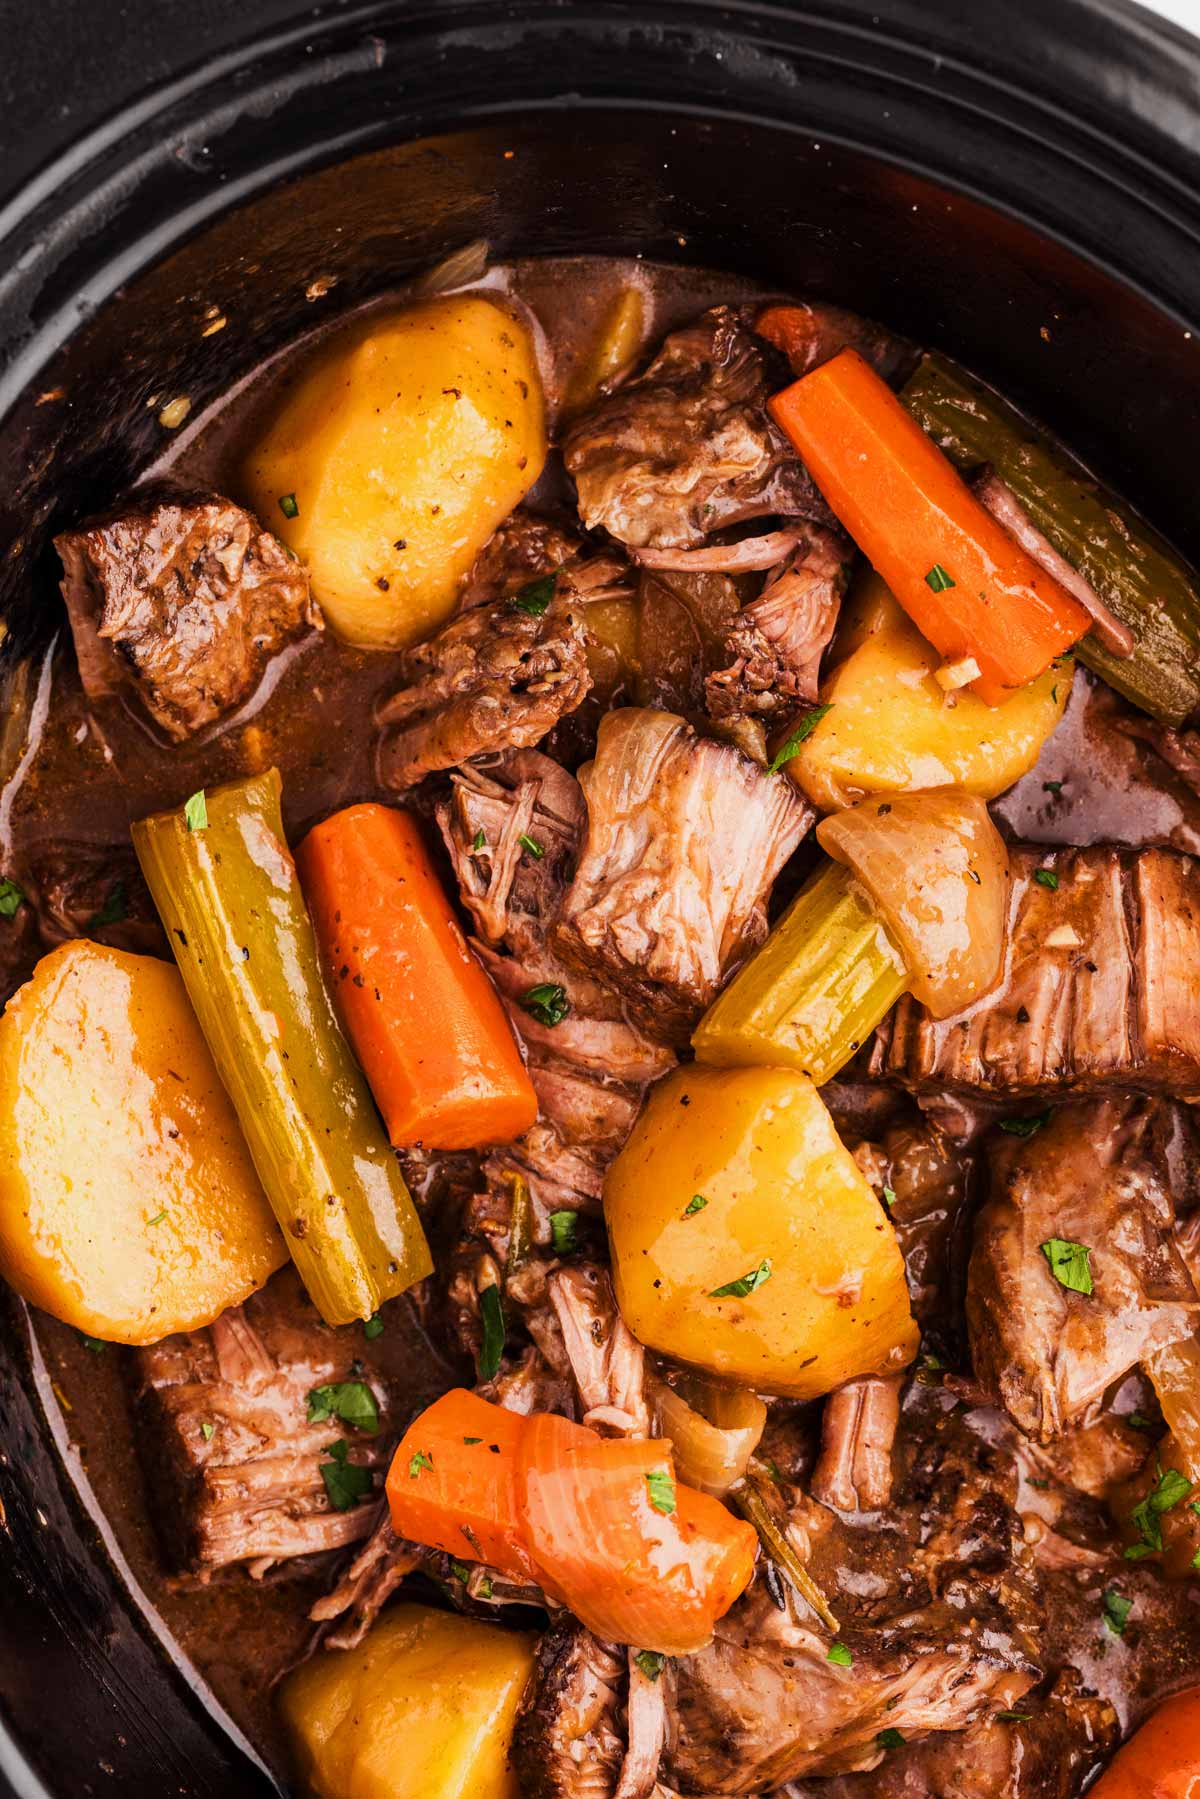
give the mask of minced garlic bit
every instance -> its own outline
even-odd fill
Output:
[[[325,296],[337,283],[339,277],[331,275],[321,275],[314,279],[307,287],[305,291],[305,297],[309,302],[313,302]]]
[[[180,396],[165,404],[158,414],[159,423],[166,429],[175,429],[183,423],[191,409],[191,399],[186,396]]]
[[[1075,948],[1080,946],[1082,940],[1072,926],[1068,924],[1061,924],[1048,933],[1044,940],[1045,946],[1052,948]]]
[[[225,328],[228,322],[224,314],[218,313],[203,328],[201,335],[206,338],[215,334]]]
[[[964,657],[956,661],[944,663],[934,671],[934,678],[946,693],[957,691],[979,677],[981,672],[977,661],[972,657]]]

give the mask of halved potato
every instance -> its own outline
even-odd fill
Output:
[[[300,1776],[316,1799],[398,1799],[402,1795],[420,1795],[422,1799],[519,1799],[519,1788],[508,1758],[517,1707],[532,1669],[536,1638],[416,1604],[400,1603],[387,1610],[357,1647],[341,1652],[320,1652],[290,1674],[280,1690],[280,1704]]]
[[[357,646],[402,648],[431,633],[453,610],[462,580],[486,539],[534,484],[544,465],[546,446],[543,396],[532,339],[517,315],[491,298],[468,294],[440,297],[351,326],[327,340],[301,372],[244,467],[244,481],[258,516],[309,566],[313,592],[337,634]]]
[[[46,955],[0,1017],[0,1272],[30,1302],[94,1337],[139,1345],[204,1325],[257,1289],[287,1258],[287,1250],[251,1163],[237,1120],[187,999],[181,978],[172,964],[77,939]]]

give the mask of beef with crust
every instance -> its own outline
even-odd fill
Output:
[[[762,593],[739,612],[726,637],[727,663],[706,679],[707,708],[715,720],[749,716],[769,725],[783,721],[800,703],[817,698],[821,660],[835,629],[853,552],[845,539],[818,526],[808,526],[803,539],[780,570],[770,575]]]
[[[455,767],[487,752],[535,746],[585,698],[590,688],[583,609],[567,600],[554,598],[542,609],[529,609],[502,599],[458,615],[435,636],[406,653],[402,687],[378,707],[377,720],[383,730],[376,763],[382,785],[401,792],[435,771]]]
[[[370,1471],[378,1484],[397,1436],[407,1418],[448,1384],[444,1365],[394,1317],[393,1327],[369,1343],[354,1327],[335,1329],[324,1325],[290,1265],[240,1307],[227,1311],[207,1329],[173,1335],[132,1352],[139,1445],[155,1500],[154,1512],[173,1569],[204,1575],[238,1562],[258,1576],[275,1564],[342,1547],[368,1535],[375,1521],[375,1508],[366,1503],[335,1511],[327,1494],[320,1463],[333,1438],[347,1437],[349,1461]],[[372,1436],[331,1421],[308,1423],[308,1395],[319,1386],[360,1378],[370,1387],[379,1409],[380,1431]]]
[[[1175,1108],[1155,1099],[1121,1095],[1064,1106],[1030,1137],[999,1135],[989,1157],[991,1194],[977,1217],[967,1292],[967,1320],[976,1375],[1028,1435],[1047,1441],[1084,1417],[1110,1386],[1156,1350],[1194,1333],[1200,1318],[1200,1299],[1174,1237],[1174,1208],[1166,1153]],[[1088,1254],[1073,1287],[1056,1276],[1043,1245],[1055,1241],[1082,1245]]]
[[[682,1042],[735,968],[767,935],[767,902],[776,877],[807,831],[813,815],[792,784],[768,775],[745,754],[728,744],[702,738],[672,713],[627,707],[608,715],[601,724],[595,761],[580,774],[588,809],[587,832],[552,941],[564,959],[619,992],[627,1010],[652,1036]]]
[[[872,1074],[897,1080],[921,1094],[947,1091],[968,1096],[1058,1097],[1120,1087],[1200,1098],[1200,861],[1168,850],[1097,847],[1072,850],[1013,849],[1005,966],[997,985],[963,1013],[935,1021],[918,1001],[906,994],[876,1034],[870,1064]]]
[[[626,1742],[620,1716],[626,1672],[625,1656],[605,1646],[575,1622],[567,1620],[551,1628],[541,1639],[536,1666],[521,1703],[513,1741],[513,1759],[524,1799],[612,1799],[625,1757]]]
[[[646,371],[601,401],[572,425],[564,444],[565,465],[576,483],[580,515],[588,529],[602,528],[619,542],[634,547],[699,546],[711,532],[769,515],[831,522],[828,509],[809,473],[765,412],[766,398],[783,382],[772,351],[749,331],[736,309],[720,305],[666,338]]]
[[[84,689],[94,703],[131,684],[151,720],[177,742],[227,717],[254,692],[272,655],[321,623],[303,566],[245,510],[223,497],[147,492],[140,504],[112,518],[61,534],[55,541],[63,564],[62,586]]]

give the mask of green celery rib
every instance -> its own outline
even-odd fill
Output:
[[[1134,703],[1165,723],[1178,727],[1200,706],[1200,583],[1194,571],[1129,505],[1099,483],[1067,450],[993,391],[941,355],[926,354],[900,396],[912,415],[962,472],[989,463],[1012,491],[1033,524],[1089,584],[1116,617],[1131,629],[1137,642],[1130,658],[1115,657],[1090,631],[1076,647],[1077,658]]]
[[[705,1014],[691,1040],[698,1061],[719,1065],[772,1065],[798,1068],[821,1086],[847,1063],[910,983],[901,952],[846,867],[829,860],[810,879],[764,943]]]
[[[256,1171],[309,1293],[328,1324],[373,1316],[381,1304],[428,1274],[433,1266],[420,1222],[360,1070],[338,1028],[319,970],[315,940],[282,826],[277,769],[207,791],[207,826],[188,831],[183,808],[154,815],[133,825],[134,847],[216,1066],[236,1110]]]

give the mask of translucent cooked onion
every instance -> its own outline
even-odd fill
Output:
[[[698,1378],[687,1378],[674,1388],[652,1376],[648,1384],[648,1395],[660,1435],[671,1442],[674,1465],[683,1484],[720,1499],[743,1475],[761,1437],[766,1421],[766,1405],[754,1394],[743,1388],[724,1388]]]
[[[1008,854],[983,800],[960,789],[946,788],[921,793],[874,796],[821,821],[816,837],[831,858],[848,866],[869,896],[906,956],[912,993],[939,1019],[968,1006],[994,983],[1001,971],[1009,884]]]
[[[1187,1337],[1170,1345],[1146,1359],[1145,1368],[1153,1384],[1165,1419],[1174,1435],[1187,1470],[1194,1482],[1200,1480],[1200,1341]]]

